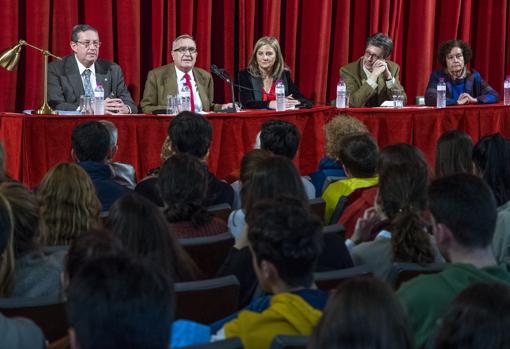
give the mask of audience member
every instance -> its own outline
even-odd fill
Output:
[[[345,81],[349,98],[349,105],[355,107],[377,107],[387,100],[392,100],[391,89],[403,89],[399,81],[399,74],[400,68],[398,64],[387,59],[392,54],[393,46],[393,42],[388,36],[381,33],[376,33],[367,38],[364,55],[357,60],[341,67],[340,71],[340,75]]]
[[[430,106],[436,106],[437,96],[437,88],[438,82],[442,79],[446,85],[446,106],[457,105],[484,103],[484,104],[497,103],[499,99],[498,93],[481,77],[480,73],[473,69],[470,70],[465,66],[471,62],[472,55],[472,51],[468,44],[461,40],[453,39],[442,43],[438,51],[438,61],[442,67],[438,70],[432,71],[425,93],[425,103]]]
[[[502,349],[510,348],[510,308],[510,288],[506,285],[498,283],[475,283],[467,288],[458,295],[450,306],[446,314],[441,321],[441,326],[435,339],[435,349],[477,349],[481,348]]]
[[[233,210],[229,216],[228,221],[228,227],[230,232],[237,238],[239,238],[245,226],[245,219],[244,204],[246,201],[242,196],[246,197],[249,183],[254,172],[262,161],[273,155],[269,152],[261,149],[253,149],[244,155],[241,161],[240,170],[240,176],[239,180],[231,184],[232,188],[234,189],[235,195]]]
[[[212,127],[208,120],[203,116],[199,114],[185,111],[173,118],[168,129],[168,149],[161,152],[170,157],[174,154],[181,153],[190,154],[197,157],[205,163],[207,159],[212,139]],[[234,191],[228,183],[219,180],[208,170],[207,175],[208,188],[204,206],[209,206],[226,203],[232,207],[234,199]],[[142,194],[149,194],[148,198],[153,199],[153,195],[158,192],[150,187],[156,187],[158,181],[156,177],[149,177],[140,182],[137,186],[136,191]],[[157,204],[161,204],[163,200],[153,200]]]
[[[174,313],[174,298],[172,281],[157,270],[123,256],[97,258],[82,266],[71,280],[67,293],[68,297],[67,306],[71,347],[75,349],[119,348],[156,349],[166,349],[168,346]]]
[[[245,221],[244,212],[249,215],[252,209],[259,201],[271,199],[284,195],[293,197],[301,201],[303,206],[308,208],[308,200],[304,191],[301,179],[293,163],[287,158],[275,155],[260,162],[246,187],[246,196],[243,191],[243,201],[244,211],[238,212],[237,222],[245,226],[241,221]],[[257,286],[257,279],[252,264],[252,254],[248,246],[246,226],[240,237],[236,241],[218,275],[222,276],[232,274],[236,276],[240,282],[240,303],[243,307],[249,302]],[[352,267],[352,260],[341,237],[337,234],[324,234],[322,238],[325,247],[319,258],[317,271],[335,270],[345,268]]]
[[[112,161],[118,149],[118,130],[114,123],[110,121],[106,120],[100,120],[99,122],[108,130],[110,137],[110,149],[108,153],[108,157],[107,161],[111,168],[113,173],[113,178],[120,184],[132,190],[136,187],[136,175],[134,167],[132,165],[125,163]]]
[[[122,71],[118,64],[98,58],[101,44],[97,30],[89,25],[80,24],[74,26],[72,32],[70,46],[74,54],[66,56],[61,60],[55,60],[48,65],[47,85],[48,91],[48,102],[51,107],[60,110],[77,110],[80,104],[80,95],[93,96],[96,86],[100,85],[104,88],[105,106],[105,113],[121,113],[125,114],[137,112],[137,108],[125,83]]]
[[[473,173],[473,164],[472,160],[473,142],[471,137],[465,132],[457,130],[451,130],[442,134],[437,143],[436,147],[435,176],[440,177],[451,175],[458,173]]]
[[[166,111],[167,99],[167,95],[179,95],[184,86],[188,86],[191,93],[191,111],[195,112],[208,111],[212,110],[219,111],[232,105],[230,104],[222,105],[213,103],[214,94],[213,85],[213,80],[211,74],[202,69],[195,67],[196,60],[198,53],[195,40],[190,34],[183,34],[174,39],[172,45],[171,52],[173,63],[162,66],[149,71],[146,82],[142,100],[140,102],[143,113],[150,113]]]
[[[0,191],[9,203],[12,211],[14,228],[13,244],[15,261],[14,266],[14,287],[10,296],[15,297],[33,298],[47,296],[59,296],[61,293],[60,274],[63,270],[63,261],[66,251],[61,251],[50,254],[43,252],[42,246],[45,242],[39,227],[39,204],[34,194],[21,184],[17,182],[5,182],[0,185]]]
[[[378,184],[378,178],[376,172],[378,149],[377,145],[371,136],[365,133],[347,135],[342,139],[339,145],[339,153],[336,155],[344,167],[346,173],[349,178],[332,183],[325,190],[322,196],[326,203],[325,214],[325,222],[330,222],[333,213],[339,201],[342,197],[347,197],[357,189],[373,187]]]
[[[116,182],[113,177],[114,173],[108,163],[113,156],[112,151],[115,150],[110,147],[110,136],[106,127],[97,121],[89,121],[80,124],[73,128],[72,135],[72,156],[91,178],[102,206],[102,211],[107,212],[114,201],[130,190]]]
[[[446,259],[451,263],[441,273],[420,276],[402,285],[398,292],[398,296],[406,307],[415,336],[417,347],[421,348],[435,329],[438,320],[446,311],[448,305],[465,288],[476,282],[503,282],[510,285],[510,274],[505,268],[498,266],[491,249],[491,244],[497,216],[495,199],[488,185],[479,178],[468,174],[458,174],[440,178],[432,182],[429,189],[429,204],[431,213],[435,221],[434,234],[439,248]]]
[[[315,289],[313,275],[322,247],[321,240],[321,222],[298,200],[282,198],[278,200],[259,201],[248,214],[248,238],[253,257],[253,266],[262,289],[273,295],[258,302],[258,308],[254,305],[238,313],[236,318],[226,323],[214,339],[239,336],[245,348],[269,348],[274,335],[310,335],[321,314],[327,300],[327,293]]]
[[[390,224],[388,228],[379,232],[374,241],[365,242],[355,246],[351,251],[352,258],[355,265],[368,265],[372,271],[383,279],[388,279],[393,262],[404,262],[421,264],[444,261],[436,247],[432,237],[428,232],[430,223],[425,214],[427,207],[427,192],[428,178],[427,169],[422,167],[413,167],[408,164],[387,168],[380,176],[379,190],[376,198],[375,209],[370,210],[366,215],[377,214],[383,219],[388,219]],[[359,238],[359,228],[351,238],[356,242]],[[365,220],[370,218],[365,216]]]
[[[373,277],[351,279],[344,282],[335,290],[326,307],[323,315],[310,338],[307,349],[341,349],[345,348],[356,349],[410,349],[414,348],[411,334],[406,313],[393,292],[387,284]]]
[[[243,106],[248,109],[277,109],[276,96],[275,90],[277,81],[281,80],[284,85],[285,91],[285,98],[284,100],[286,108],[293,108],[298,105],[309,106],[313,104],[304,97],[292,80],[290,75],[290,71],[284,60],[278,40],[274,37],[268,36],[264,36],[257,40],[252,52],[247,68],[239,71],[240,99]]]
[[[61,163],[49,170],[44,177],[37,192],[37,196],[40,204],[40,214],[43,230],[47,245],[67,245],[77,236],[87,231],[98,224],[101,204],[97,196],[91,179],[81,167],[72,163]]]
[[[6,156],[4,147],[3,142],[0,142],[0,182],[4,182],[9,180],[9,177],[7,176],[5,166]]]
[[[204,164],[199,159],[189,154],[183,153],[179,153],[172,156],[166,161],[161,170],[158,181],[159,186],[165,206],[164,213],[169,225],[171,231],[179,238],[189,238],[214,235],[228,232],[227,224],[222,220],[216,217],[211,216],[204,205],[208,182],[208,173]]]
[[[10,204],[1,192],[0,195],[0,296],[4,297],[9,294],[14,285],[14,251],[13,247],[14,233],[14,220]],[[30,320],[19,318],[7,318],[0,313],[0,331],[2,334],[2,347],[16,349],[41,349],[45,348],[45,343],[43,334],[39,328]]]
[[[339,146],[341,141],[345,136],[356,133],[368,133],[368,129],[362,122],[355,118],[350,116],[341,114],[335,117],[324,126],[325,148],[325,156],[320,161],[318,170],[310,174],[311,181],[315,188],[317,196],[322,194],[329,183],[326,183],[326,179],[329,177],[341,178],[346,176],[344,169],[336,156],[339,152]]]
[[[164,216],[160,209],[147,199],[135,193],[129,193],[115,202],[111,208],[107,223],[109,228],[123,243],[126,249],[134,256],[146,262],[156,268],[160,268],[176,282],[195,280],[199,274],[197,267],[179,243],[173,231],[169,228]]]
[[[261,149],[267,150],[276,155],[284,156],[292,160],[295,158],[300,142],[300,135],[299,131],[295,125],[289,122],[282,120],[269,120],[262,125],[260,135],[260,141]],[[309,199],[315,198],[315,189],[312,183],[306,178],[302,177],[302,181],[307,195]]]

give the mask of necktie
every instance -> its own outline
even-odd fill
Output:
[[[185,83],[188,87],[190,91],[190,95],[191,111],[193,112],[195,111],[194,98],[193,90],[190,77],[188,73],[185,73],[184,77],[185,79]]]
[[[85,95],[90,96],[94,96],[94,91],[93,91],[90,79],[91,71],[90,69],[85,69],[84,73],[83,71],[84,83],[84,89]]]

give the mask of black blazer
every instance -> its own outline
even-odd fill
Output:
[[[247,69],[239,71],[238,77],[239,85],[241,86],[240,91],[240,101],[245,109],[261,109],[268,108],[269,104],[269,101],[262,101],[262,95],[263,83],[261,78],[255,77],[250,74]],[[297,87],[290,78],[290,73],[288,70],[284,70],[282,78],[287,96],[292,94],[293,98],[300,101],[302,103],[297,107],[308,107],[312,106],[312,102],[304,97]]]
[[[78,109],[80,96],[84,94],[84,90],[81,76],[74,55],[68,55],[61,60],[51,62],[48,66],[48,102],[51,107],[55,109],[72,111]],[[131,113],[137,113],[137,108],[125,84],[121,68],[118,64],[109,61],[98,59],[95,63],[96,82],[103,84],[105,98],[112,96],[120,99],[131,108]]]

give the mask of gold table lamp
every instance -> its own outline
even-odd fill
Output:
[[[23,46],[27,46],[32,48],[40,52],[44,55],[44,98],[43,105],[33,113],[40,115],[41,114],[58,114],[47,104],[47,90],[48,68],[48,56],[51,56],[57,59],[61,60],[61,58],[47,51],[32,45],[23,40],[19,40],[18,44],[11,48],[6,50],[0,54],[0,66],[10,71],[12,71],[16,66],[19,60],[21,50]]]

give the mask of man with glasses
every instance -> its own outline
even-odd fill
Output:
[[[65,57],[61,60],[50,63],[48,67],[48,101],[51,107],[60,110],[78,110],[81,95],[93,96],[97,85],[103,85],[105,101],[105,113],[120,113],[125,114],[138,112],[136,106],[126,86],[121,68],[115,63],[98,58],[101,43],[96,29],[88,25],[81,24],[73,27],[70,46],[74,53]]]
[[[340,72],[341,77],[345,80],[350,106],[357,107],[375,107],[380,106],[385,100],[392,100],[391,89],[399,89],[404,91],[399,81],[399,73],[400,69],[399,65],[391,61],[387,60],[391,53],[393,48],[393,42],[389,37],[381,33],[376,33],[368,38],[366,43],[365,54],[356,61],[341,67]]]
[[[191,111],[196,112],[214,110],[219,110],[229,105],[218,105],[213,103],[213,82],[211,74],[202,69],[195,67],[196,60],[198,52],[193,37],[187,34],[176,37],[172,44],[172,55],[173,63],[165,65],[149,71],[144,91],[143,97],[140,103],[142,109],[144,113],[153,113],[166,110],[167,100],[167,95],[178,95],[185,85],[191,90]]]

